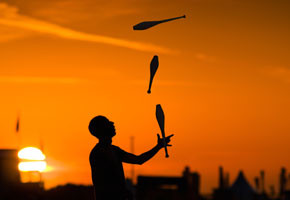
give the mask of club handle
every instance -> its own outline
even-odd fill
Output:
[[[167,147],[165,140],[165,134],[163,134],[163,141],[165,152],[165,157],[168,158],[169,157]]]
[[[169,157],[167,149],[167,145],[165,148],[165,157],[168,158]]]
[[[150,77],[149,85],[147,93],[150,94],[151,92],[152,81],[152,77]]]

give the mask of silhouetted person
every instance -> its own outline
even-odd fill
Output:
[[[164,145],[163,141],[157,133],[157,137],[158,135],[157,145],[150,150],[138,156],[127,152],[123,150],[116,146],[112,145],[112,137],[116,135],[114,123],[110,121],[104,116],[97,116],[91,120],[89,126],[89,130],[91,134],[99,139],[99,143],[93,148],[90,154],[90,162],[92,174],[92,179],[94,186],[95,192],[95,196],[97,200],[124,200],[129,198],[129,194],[126,190],[125,180],[122,162],[134,164],[143,164],[154,156]],[[169,135],[171,136],[166,137],[166,142],[167,146],[172,146],[169,145],[170,139],[173,135]]]

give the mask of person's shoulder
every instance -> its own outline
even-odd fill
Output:
[[[122,150],[120,147],[113,145],[112,144],[112,148],[116,150]]]
[[[125,151],[119,147],[114,145],[112,145],[112,148],[119,153],[124,153],[127,151]]]
[[[98,154],[100,152],[100,148],[99,148],[98,144],[94,146],[90,153],[90,156]]]
[[[106,154],[105,150],[100,147],[101,146],[96,145],[91,151],[89,156],[89,160],[91,161],[95,161],[100,159],[104,159],[105,156],[106,158]]]
[[[121,152],[119,151],[124,151],[124,150],[117,146],[113,145],[112,144],[112,148],[116,151]]]

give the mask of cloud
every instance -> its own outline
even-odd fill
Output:
[[[41,4],[37,1],[26,0],[26,1],[5,0],[9,5],[9,2],[16,4],[22,14],[26,15],[31,16],[38,19],[44,19],[51,22],[59,24],[81,23],[91,21],[94,25],[96,22],[107,20],[114,19],[120,19],[120,17],[136,15],[142,13],[144,6],[137,4],[135,0],[115,1],[106,1],[84,0],[81,1],[77,0],[56,0],[42,1]],[[85,24],[89,26],[89,24]]]
[[[108,44],[115,46],[123,47],[135,50],[149,52],[155,52],[159,53],[170,54],[174,53],[174,51],[170,49],[156,45],[152,44],[134,41],[105,36],[93,34],[86,33],[70,29],[59,25],[36,19],[23,15],[19,14],[18,9],[15,7],[10,6],[4,3],[0,3],[0,25],[8,26],[9,27],[18,28],[31,31],[44,34],[48,34],[67,39],[98,43]]]
[[[8,27],[0,26],[0,42],[5,42],[18,39],[21,38],[32,36],[30,35],[33,34],[31,31],[23,30],[24,29],[14,28],[12,29]]]

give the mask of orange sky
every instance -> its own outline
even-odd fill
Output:
[[[135,136],[135,153],[142,153],[156,144],[156,134],[159,130],[155,117],[155,105],[160,103],[166,113],[166,134],[174,133],[169,159],[164,159],[164,152],[160,152],[156,157],[142,166],[135,166],[136,174],[165,175],[180,175],[185,165],[189,165],[193,171],[201,172],[202,192],[210,192],[212,188],[217,186],[218,165],[223,165],[230,174],[233,182],[239,170],[243,169],[251,183],[261,168],[266,171],[266,184],[277,184],[279,171],[282,165],[290,169],[289,153],[290,111],[290,62],[289,58],[290,40],[290,2],[285,0],[196,0],[155,1],[126,0],[122,1],[64,0],[37,1],[27,0],[9,0],[0,2],[0,73],[1,109],[0,148],[15,148],[17,144],[15,129],[17,113],[21,116],[20,129],[23,146],[39,146],[39,138],[43,137],[45,153],[53,170],[45,174],[46,186],[50,187],[68,182],[90,184],[90,169],[88,159],[89,152],[97,140],[90,135],[87,129],[90,119],[96,115],[103,114],[116,123],[117,135],[112,142],[125,150],[130,151],[130,137]],[[184,14],[188,17],[184,19],[160,25],[146,31],[133,31],[132,26],[144,20],[155,20],[179,16]],[[159,55],[160,65],[153,84],[151,96],[147,94],[150,61],[155,54]],[[130,177],[130,166],[125,164],[125,174]]]

